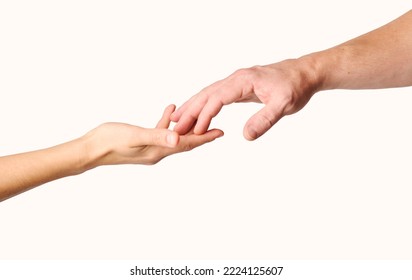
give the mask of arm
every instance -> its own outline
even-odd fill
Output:
[[[190,150],[203,144],[214,140],[224,134],[219,130],[211,130],[203,135],[196,135],[191,132],[181,136],[174,132],[167,129],[170,123],[170,116],[176,107],[172,105],[167,107],[162,118],[155,129],[148,129],[121,123],[107,123],[100,126],[80,138],[51,148],[15,155],[0,157],[0,201],[1,201],[50,181],[64,177],[79,174],[101,165],[118,164],[154,164],[169,155],[176,153]]]
[[[244,135],[246,139],[253,140],[261,136],[275,124],[283,116],[295,113],[305,106],[314,93],[322,90],[337,89],[357,89],[399,87],[412,85],[412,10],[390,23],[378,29],[330,49],[304,56],[298,59],[291,59],[265,66],[257,66],[237,71],[228,77],[209,86],[183,104],[171,117],[172,121],[177,122],[175,129],[179,134],[184,134],[194,126],[194,132],[198,134],[204,133],[210,125],[211,119],[217,115],[223,106],[236,102],[262,102],[265,106],[248,120],[244,129]]]
[[[320,79],[323,83],[320,89],[373,89],[412,86],[412,10],[408,13],[380,28],[347,42],[325,51],[309,55],[320,67],[319,72]]]

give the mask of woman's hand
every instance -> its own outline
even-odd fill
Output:
[[[122,123],[107,123],[103,124],[86,134],[83,138],[88,158],[85,159],[92,163],[88,168],[92,168],[100,165],[119,164],[145,164],[150,165],[158,162],[165,157],[177,153],[191,150],[206,143],[214,140],[219,137],[223,136],[223,131],[216,129],[210,130],[201,135],[197,135],[190,131],[184,135],[180,135],[176,132],[169,130],[170,118],[175,109],[175,105],[170,105],[165,110],[161,119],[155,129],[145,128]]]
[[[221,130],[213,129],[202,135],[195,135],[191,131],[184,135],[179,135],[175,132],[168,129],[170,122],[170,116],[175,109],[175,105],[170,105],[166,109],[156,128],[149,129],[122,123],[105,123],[94,129],[82,137],[66,143],[46,149],[19,154],[0,157],[0,201],[11,197],[47,182],[73,175],[77,175],[100,165],[121,164],[154,164],[167,156],[175,153],[187,151],[211,141],[223,135]]]

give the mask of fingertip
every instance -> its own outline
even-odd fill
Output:
[[[176,105],[175,104],[171,104],[166,107],[170,108],[171,111],[174,112],[176,108]]]
[[[170,119],[172,114],[174,113],[176,106],[173,104],[171,104],[167,106],[164,111],[164,114]]]
[[[185,118],[187,119],[182,119],[177,122],[173,129],[176,132],[180,135],[184,135],[190,131],[192,129],[193,125],[193,121],[190,121],[192,120]]]
[[[244,128],[243,134],[246,140],[251,141],[256,140],[259,136],[256,130],[252,126],[248,125]]]
[[[181,135],[184,134],[183,131],[183,130],[180,124],[178,123],[174,126],[173,131]]]
[[[211,141],[212,141],[223,136],[224,136],[224,132],[222,130],[218,129],[213,129],[208,131],[205,133],[209,135],[209,139],[211,139]]]
[[[157,122],[156,128],[168,128],[170,124],[170,117],[172,113],[173,113],[175,109],[175,105],[174,104],[170,104],[172,105],[169,105],[164,109],[163,114],[161,118],[158,123]]]
[[[167,145],[172,148],[176,147],[178,145],[179,139],[179,135],[178,133],[174,131],[170,131],[167,136],[166,139]]]
[[[217,137],[215,138],[219,138],[224,136],[224,132],[222,130],[218,129],[216,129],[218,133],[217,132]]]
[[[179,116],[177,110],[176,112],[174,107],[173,113],[170,115],[170,120],[174,122],[178,122],[179,120]]]
[[[198,125],[196,125],[193,132],[195,133],[193,134],[200,135],[204,134],[207,130],[207,129],[202,127]]]

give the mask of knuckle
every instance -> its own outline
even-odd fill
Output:
[[[243,68],[239,69],[234,72],[234,76],[238,78],[244,78],[250,76],[252,71],[254,71],[250,69],[252,68]]]
[[[248,88],[259,82],[261,79],[263,71],[262,66],[252,66],[254,67],[240,69],[236,71],[233,75],[233,78],[235,82],[243,84]]]
[[[256,77],[262,70],[262,66],[261,66],[258,65],[247,68],[243,68],[236,71],[235,72],[234,74],[241,77],[248,78]]]
[[[249,70],[254,73],[258,73],[262,71],[264,68],[264,67],[260,65],[256,65],[251,67],[250,66]]]
[[[106,122],[101,124],[98,126],[99,129],[105,131],[109,129],[115,124],[111,122]]]

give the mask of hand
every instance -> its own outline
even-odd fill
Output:
[[[180,134],[185,134],[194,127],[194,133],[200,135],[206,132],[210,124],[212,118],[216,116],[223,106],[236,102],[260,102],[266,105],[248,120],[244,128],[244,137],[249,140],[257,139],[273,126],[277,121],[285,115],[294,113],[301,109],[309,100],[316,91],[320,82],[317,79],[312,68],[309,59],[300,59],[288,60],[266,66],[256,66],[251,68],[239,70],[225,79],[217,82],[204,89],[185,103],[171,116],[171,120],[177,123],[174,130]]]
[[[97,166],[103,165],[129,163],[152,164],[156,163],[166,156],[176,153],[190,150],[211,141],[223,135],[222,131],[215,129],[208,131],[202,135],[196,135],[191,132],[181,136],[175,132],[167,129],[170,123],[170,115],[175,111],[175,105],[170,105],[165,110],[163,116],[155,129],[148,129],[121,123],[107,123],[99,126],[80,138],[46,149],[8,156],[0,157],[0,201],[6,199],[35,187],[54,180],[68,176],[77,175]]]
[[[160,121],[154,129],[149,129],[122,123],[106,123],[101,125],[84,136],[86,144],[86,152],[88,160],[93,164],[87,168],[91,168],[102,165],[132,163],[135,164],[155,164],[165,157],[175,153],[187,151],[212,141],[219,137],[223,136],[223,131],[216,129],[211,130],[201,135],[196,135],[190,131],[184,135],[180,135],[175,132],[168,129],[170,122],[170,115],[175,111],[175,106],[171,105],[166,108]]]

